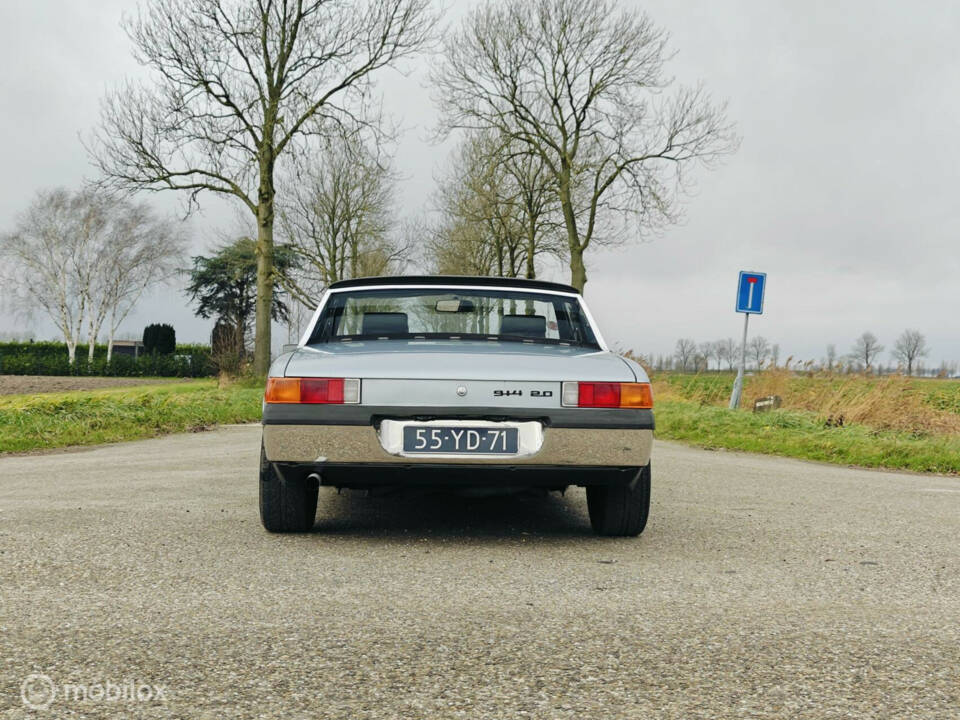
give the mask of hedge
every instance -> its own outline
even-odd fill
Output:
[[[59,342],[0,342],[0,374],[19,375],[50,375],[144,377],[204,377],[216,374],[208,346],[190,344],[178,345],[173,355],[141,354],[139,358],[114,353],[110,363],[106,361],[106,345],[95,344],[94,361],[88,362],[88,345],[77,345],[75,364],[69,364],[66,344]]]

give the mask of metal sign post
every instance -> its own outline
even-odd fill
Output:
[[[746,348],[748,333],[749,315],[754,314],[762,314],[767,274],[741,271],[739,278],[736,307],[736,311],[745,314],[739,369],[732,391],[729,405],[729,409],[737,409],[740,403],[742,392],[746,361]]]

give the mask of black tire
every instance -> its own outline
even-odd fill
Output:
[[[589,515],[592,528],[597,535],[606,536],[638,536],[644,529],[649,516],[651,481],[651,467],[649,463],[640,469],[635,483],[609,486],[587,486],[586,490]]]
[[[315,519],[319,485],[317,481],[299,477],[280,480],[272,464],[268,462],[262,446],[260,461],[259,504],[261,521],[265,529],[272,533],[307,532],[312,529]]]

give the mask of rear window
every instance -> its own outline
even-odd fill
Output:
[[[577,297],[520,291],[440,288],[420,289],[402,288],[335,292],[331,294],[311,335],[310,344],[359,340],[400,339],[481,339],[520,342],[563,344],[599,347]]]

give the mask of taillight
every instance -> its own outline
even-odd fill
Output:
[[[355,378],[268,378],[265,394],[265,403],[319,404],[355,404],[360,402],[360,380]]]
[[[604,383],[582,382],[564,382],[562,386],[562,405],[569,407],[596,408],[632,408],[649,409],[653,407],[652,391],[649,383]]]

